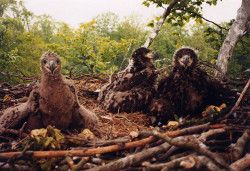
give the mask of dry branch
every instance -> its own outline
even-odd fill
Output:
[[[149,37],[147,39],[144,45],[143,46],[147,48],[149,47],[155,38],[158,34],[166,19],[166,18],[170,13],[173,8],[178,2],[180,0],[172,0],[172,1],[169,5],[165,10],[160,19],[156,24],[156,25],[153,31]]]
[[[225,132],[225,129],[224,128],[221,128],[217,129],[212,129],[208,131],[203,133],[199,136],[199,140],[202,142],[204,142],[210,137],[214,135],[219,134]]]
[[[228,114],[224,116],[226,117],[223,118],[227,118],[233,114],[238,108],[240,104],[240,103],[242,100],[244,96],[249,88],[250,84],[250,78],[247,83],[241,93],[239,97],[234,106]]]
[[[231,170],[238,171],[243,171],[248,168],[250,167],[250,154],[246,154],[245,157],[244,157],[230,165]]]
[[[49,158],[67,156],[88,156],[97,154],[101,154],[119,151],[121,150],[133,148],[143,146],[147,144],[151,143],[156,140],[153,136],[151,136],[144,139],[136,141],[126,143],[123,145],[114,145],[103,147],[89,149],[79,150],[68,150],[48,151],[29,151],[29,154],[32,153],[32,157],[35,158]],[[209,123],[201,125],[199,125],[175,131],[170,131],[165,133],[166,136],[172,137],[176,137],[182,135],[191,134],[203,131],[209,129],[224,127],[225,126],[224,124],[214,125],[209,125]],[[0,160],[5,160],[11,158],[12,158],[21,154],[21,152],[7,152],[3,153],[0,153]]]
[[[87,171],[107,171],[116,170],[120,170],[138,163],[146,160],[156,155],[157,154],[161,153],[168,150],[170,147],[171,146],[167,143],[162,144],[162,145],[147,149],[133,155],[131,155],[113,162],[110,163],[106,165],[90,169]]]
[[[200,169],[204,169],[204,166],[208,170],[214,171],[215,170],[223,170],[210,159],[204,156],[199,156],[192,154],[190,155],[189,155],[172,160],[166,163],[156,164],[144,164],[145,167],[146,165],[145,171],[149,171],[160,170],[165,171],[172,170],[180,168],[191,169],[196,169],[194,170]]]
[[[231,158],[232,156],[232,161],[236,161],[237,160],[242,156],[246,145],[250,138],[250,131],[249,129],[245,131],[242,136],[238,139],[236,143],[231,146],[231,151],[232,155]]]
[[[174,146],[186,148],[192,149],[193,150],[200,154],[204,155],[208,157],[212,160],[217,164],[222,167],[226,169],[230,168],[229,167],[228,165],[221,156],[216,153],[209,151],[204,144],[193,136],[179,137],[175,138],[171,138],[168,136],[163,134],[156,131],[152,131],[154,132],[143,132],[142,134],[155,136],[164,140],[170,144]]]
[[[197,125],[193,126],[179,130],[166,132],[166,134],[170,137],[175,137],[179,136],[192,134],[197,133],[208,130],[210,127],[210,123],[205,123],[207,124]]]
[[[142,146],[154,141],[156,139],[152,136],[141,140],[136,141],[127,143],[123,145],[113,145],[105,147],[95,148],[90,149],[68,150],[48,151],[27,151],[27,153],[31,154],[30,156],[34,158],[51,158],[55,157],[72,156],[79,156],[83,157],[84,156],[88,156],[97,154],[101,154],[113,152],[126,149],[134,148],[140,146]],[[3,152],[5,153],[0,153],[0,160],[4,160],[18,156],[22,153],[20,152]]]

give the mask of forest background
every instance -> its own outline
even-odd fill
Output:
[[[27,9],[23,1],[9,0],[0,0],[0,80],[12,83],[17,83],[29,81],[38,76],[40,71],[39,66],[39,59],[42,53],[49,50],[57,53],[62,57],[63,65],[63,73],[71,77],[77,77],[84,74],[104,74],[109,75],[122,69],[126,66],[133,50],[143,45],[155,24],[159,18],[148,22],[147,27],[137,16],[132,16],[121,19],[117,14],[111,12],[98,15],[90,21],[83,23],[77,28],[72,28],[68,23],[55,21],[51,16],[45,15],[41,15],[37,16]],[[173,53],[178,48],[185,46],[193,47],[199,51],[200,60],[215,64],[221,46],[234,20],[227,22],[215,24],[210,22],[204,22],[204,19],[196,14],[180,15],[177,13],[172,13],[163,26],[159,34],[153,42],[150,48],[156,52],[158,57],[154,62],[158,69],[162,68],[169,70],[171,65]],[[246,34],[238,43],[229,64],[228,74],[233,77],[237,77],[241,72],[249,68],[250,64],[250,35]],[[148,6],[150,1],[142,1],[144,5]],[[216,5],[216,1],[212,1],[211,5]]]

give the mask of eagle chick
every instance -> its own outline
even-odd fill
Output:
[[[111,76],[109,83],[101,88],[101,91],[99,95],[98,100],[103,103],[104,107],[108,110],[114,113],[119,112],[129,112],[144,111],[152,98],[152,96],[154,89],[155,82],[157,74],[156,73],[155,68],[152,62],[152,58],[154,57],[154,53],[150,50],[146,48],[141,47],[133,52],[131,58],[127,67],[122,71],[116,74]]]
[[[96,115],[79,104],[78,98],[77,96],[75,87],[71,84],[65,81],[61,73],[61,62],[60,57],[56,54],[51,52],[47,52],[42,55],[40,64],[42,73],[40,85],[35,87],[30,94],[28,101],[17,106],[6,109],[3,114],[0,118],[0,128],[17,128],[21,126],[26,120],[27,122],[26,130],[29,130],[37,128],[46,127],[49,125],[54,126],[60,129],[78,129],[87,128],[94,129],[94,127],[98,121],[98,119]]]
[[[199,68],[198,63],[198,57],[196,53],[193,49],[185,47],[177,50],[173,57],[173,69],[170,74],[159,82],[156,95],[152,101],[150,105],[150,112],[157,115],[159,121],[163,123],[169,119],[173,119],[174,114],[180,117],[185,116],[190,114],[193,115],[200,114],[207,106],[212,105],[219,105],[224,102],[224,98],[229,91],[227,88],[222,86],[221,83],[210,77],[206,72]]]

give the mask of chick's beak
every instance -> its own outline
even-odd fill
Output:
[[[182,57],[182,63],[186,66],[187,66],[189,62],[190,56],[186,55]]]
[[[50,61],[49,64],[49,68],[52,73],[53,73],[54,69],[55,71],[56,65],[54,61]]]
[[[155,55],[153,52],[150,52],[145,55],[145,56],[150,59],[153,59]]]

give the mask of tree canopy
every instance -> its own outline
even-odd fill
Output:
[[[0,45],[0,80],[15,83],[24,81],[28,77],[35,77],[39,75],[39,59],[42,53],[49,50],[54,51],[61,55],[64,67],[64,74],[73,76],[77,76],[88,73],[97,73],[110,74],[119,70],[125,67],[133,50],[143,45],[150,32],[149,31],[152,25],[152,21],[148,23],[149,27],[145,27],[146,24],[141,22],[139,18],[132,16],[122,19],[114,13],[105,13],[99,15],[88,22],[83,23],[77,28],[71,28],[67,23],[59,22],[46,15],[36,16],[26,8],[23,1],[5,0],[0,3]],[[154,41],[150,48],[158,53],[159,58],[154,61],[158,68],[166,67],[167,69],[171,64],[172,56],[175,50],[182,46],[189,46],[198,50],[201,59],[215,64],[218,52],[232,22],[226,23],[220,23],[221,28],[213,24],[202,21],[202,4],[207,3],[216,6],[217,0],[193,0],[191,1],[180,1],[171,13],[164,24],[159,34]],[[249,55],[250,49],[249,43],[250,36],[246,35],[237,46],[229,67],[229,73],[235,75],[249,67],[250,61]],[[171,2],[166,0],[163,1],[146,0],[142,3],[147,6],[155,2],[161,8]],[[187,22],[193,18],[195,23],[191,25]]]

